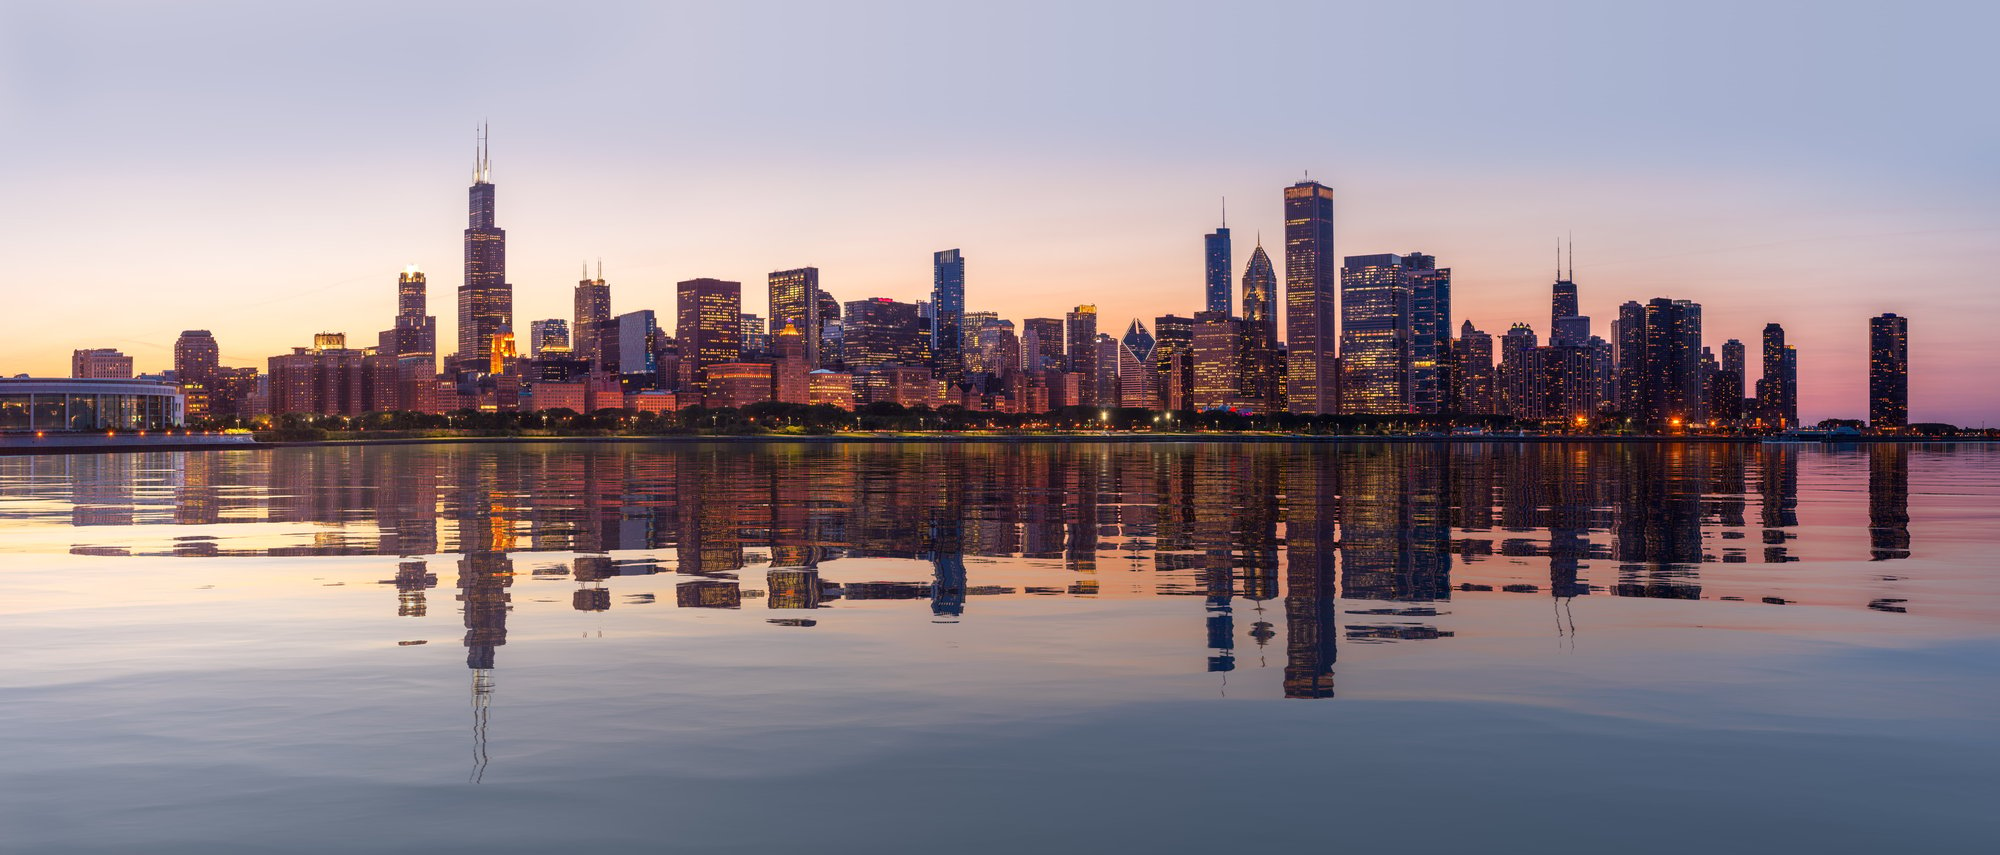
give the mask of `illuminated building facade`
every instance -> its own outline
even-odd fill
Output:
[[[559,318],[532,321],[530,325],[530,355],[540,357],[546,352],[555,352],[568,353],[572,351],[570,329],[567,321]]]
[[[1458,338],[1450,352],[1453,368],[1450,376],[1452,393],[1449,410],[1458,413],[1487,415],[1497,413],[1493,338],[1490,334],[1476,329],[1468,319],[1463,325]]]
[[[458,357],[462,367],[483,372],[490,361],[492,343],[498,335],[512,331],[512,288],[506,281],[506,231],[497,227],[495,187],[492,183],[486,131],[482,127],[469,199],[469,222],[464,234],[464,276],[458,292]]]
[[[1335,347],[1337,330],[1336,257],[1334,253],[1334,210],[1332,189],[1306,179],[1284,190],[1286,250],[1286,342],[1288,350],[1285,378],[1287,408],[1293,412],[1309,414],[1330,414],[1338,411],[1339,381]]]
[[[923,364],[924,348],[919,332],[922,321],[915,304],[898,302],[887,298],[874,298],[846,303],[842,323],[844,364],[857,371],[872,370],[888,365],[918,366]]]
[[[184,398],[180,389],[172,384],[147,380],[86,378],[0,378],[0,433],[89,432],[111,430],[159,430],[182,426],[184,418]]]
[[[1098,403],[1095,384],[1097,373],[1097,307],[1093,305],[1077,305],[1065,318],[1065,345],[1067,353],[1066,369],[1069,373],[1082,375],[1085,379],[1083,387],[1078,394],[1079,404],[1092,407]]]
[[[706,278],[678,282],[677,322],[676,337],[682,345],[682,374],[687,375],[691,362],[693,379],[698,389],[709,366],[739,361],[742,357],[741,302],[741,284],[737,282]]]
[[[583,277],[576,286],[573,297],[573,334],[572,349],[576,356],[591,363],[592,370],[603,370],[606,357],[599,340],[599,331],[604,323],[612,319],[610,288],[602,276],[602,267],[600,261],[598,275],[593,280],[586,265]]]
[[[1022,341],[1023,367],[1031,373],[1063,368],[1065,351],[1065,324],[1063,319],[1051,318],[1029,318],[1023,321]]]
[[[819,285],[819,272],[816,266],[770,272],[768,279],[768,332],[774,336],[788,325],[796,327],[805,337],[806,360],[814,368],[824,366],[821,355],[824,332],[821,310],[824,303]],[[837,308],[834,317],[838,319]]]
[[[704,406],[711,408],[742,408],[751,404],[773,400],[775,369],[771,363],[757,362],[728,362],[708,366],[702,400]]]
[[[72,378],[85,379],[131,379],[133,375],[133,359],[112,348],[76,349],[72,357]]]
[[[962,384],[965,378],[964,357],[965,317],[965,260],[960,250],[955,248],[934,253],[934,269],[932,345],[933,359],[941,377],[955,384]]]
[[[1155,319],[1154,330],[1155,338],[1152,361],[1160,396],[1158,407],[1167,410],[1185,410],[1190,408],[1193,383],[1193,319],[1172,315],[1163,315]]]

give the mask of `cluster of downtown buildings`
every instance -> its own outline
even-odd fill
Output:
[[[489,161],[482,141],[470,191],[455,349],[440,355],[425,275],[413,266],[398,277],[398,314],[372,347],[351,347],[343,333],[320,333],[311,345],[268,359],[267,372],[219,365],[217,342],[207,331],[187,331],[176,344],[174,374],[190,420],[292,413],[355,415],[376,411],[670,411],[776,402],[853,408],[874,402],[1039,414],[1072,406],[1319,415],[1502,416],[1587,429],[1609,423],[1649,432],[1699,427],[1781,430],[1799,425],[1797,355],[1778,323],[1763,329],[1758,380],[1751,382],[1748,346],[1732,338],[1715,351],[1703,343],[1701,305],[1665,297],[1624,303],[1604,336],[1578,308],[1578,285],[1557,267],[1546,340],[1524,322],[1497,336],[1464,322],[1452,335],[1451,269],[1423,252],[1348,256],[1336,267],[1333,191],[1311,179],[1284,188],[1284,279],[1259,240],[1236,287],[1231,235],[1226,223],[1205,237],[1205,306],[1193,315],[1131,320],[1118,338],[1101,331],[1096,306],[1079,304],[1063,316],[1013,320],[966,308],[966,258],[957,248],[934,253],[931,299],[908,303],[881,297],[842,302],[822,288],[817,267],[771,272],[767,318],[741,311],[742,283],[706,278],[678,282],[675,326],[669,331],[651,308],[617,313],[601,266],[576,283],[573,317],[531,321],[526,342],[518,338]],[[1880,430],[1907,424],[1907,320],[1888,313],[1870,321],[1870,423]],[[131,360],[113,351],[77,351],[74,377],[131,377]]]

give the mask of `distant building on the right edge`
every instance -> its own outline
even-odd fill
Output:
[[[1870,319],[1869,370],[1869,422],[1871,427],[1878,430],[1906,427],[1908,422],[1908,319],[1891,312]]]

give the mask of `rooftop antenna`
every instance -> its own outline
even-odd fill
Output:
[[[1227,227],[1226,222],[1226,195],[1222,197],[1221,218],[1221,225],[1224,229]]]
[[[1573,282],[1574,280],[1574,269],[1573,260],[1574,256],[1573,233],[1572,229],[1569,238],[1569,250],[1568,279]]]
[[[581,277],[585,280],[589,280],[589,261],[582,262],[582,270]]]
[[[602,261],[600,256],[597,260],[597,280],[601,282],[603,280],[602,269]]]
[[[1562,281],[1562,239],[1559,237],[1556,241],[1555,249],[1556,257],[1556,280]]]

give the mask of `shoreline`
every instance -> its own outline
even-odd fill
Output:
[[[1921,437],[1846,437],[1838,439],[1794,439],[1755,437],[1676,436],[1389,436],[1250,433],[965,434],[851,433],[822,435],[684,435],[540,436],[437,436],[219,442],[190,442],[181,438],[96,444],[16,445],[0,443],[0,456],[21,456],[178,451],[216,451],[294,448],[426,445],[539,444],[549,443],[598,445],[791,444],[951,444],[978,443],[1036,444],[1173,443],[1344,444],[1615,444],[1624,443],[1773,444],[1799,446],[1829,446],[1887,444],[1986,444],[2000,441],[1982,437],[1935,438]]]

